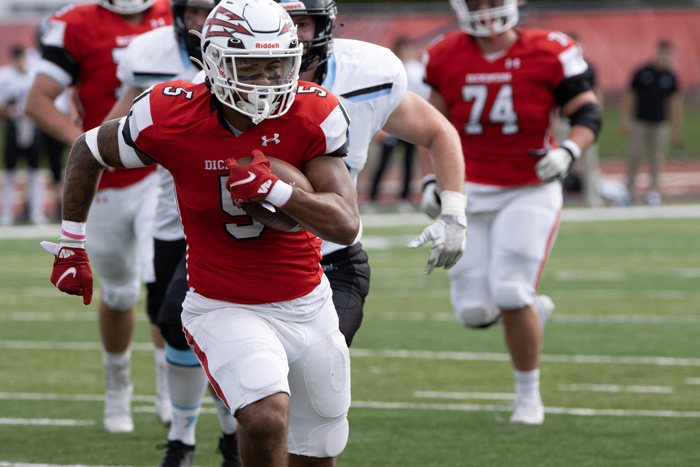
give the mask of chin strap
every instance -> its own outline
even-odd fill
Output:
[[[271,107],[269,100],[256,98],[257,103],[252,103],[244,99],[240,99],[236,102],[236,106],[242,110],[247,114],[254,114],[251,117],[253,123],[257,125],[269,116],[276,107],[277,103]],[[258,104],[264,105],[261,113]]]

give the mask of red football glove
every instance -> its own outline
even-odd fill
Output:
[[[88,306],[91,302],[93,293],[93,278],[87,253],[83,248],[75,248],[63,246],[48,242],[41,242],[41,246],[48,252],[55,256],[52,273],[50,279],[52,283],[60,290],[68,294],[82,296],[84,304]]]
[[[230,192],[233,203],[240,207],[241,203],[246,202],[260,202],[266,199],[272,188],[279,178],[271,172],[270,163],[261,151],[255,149],[252,153],[253,159],[248,165],[239,165],[234,158],[228,159],[228,166],[230,170],[230,174],[225,186]]]

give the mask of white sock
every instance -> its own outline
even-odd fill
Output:
[[[169,388],[167,376],[167,368],[166,353],[164,348],[154,347],[154,355],[156,379],[156,393],[165,399],[169,399]]]
[[[195,445],[195,432],[197,419],[200,412],[202,401],[208,382],[205,372],[201,366],[181,366],[168,363],[167,371],[172,407],[172,420],[168,437],[170,441],[178,440],[187,445]]]
[[[109,353],[103,347],[102,352],[102,358],[105,371],[106,385],[107,390],[122,390],[131,385],[130,374],[130,364],[131,356],[130,349],[120,353]]]
[[[540,382],[540,372],[539,368],[531,371],[524,371],[514,370],[516,398],[520,397],[528,399],[536,399],[537,401],[541,401],[539,390]]]
[[[15,184],[14,170],[10,171],[5,171],[5,175],[3,196],[2,224],[11,224],[14,220],[14,206]]]
[[[217,415],[222,433],[228,435],[235,433],[237,429],[238,423],[237,421],[220,398],[211,390],[210,393]]]
[[[45,218],[44,208],[45,200],[45,193],[44,186],[40,171],[37,169],[29,169],[29,176],[28,185],[29,193],[29,218],[31,222],[36,223],[44,222]]]

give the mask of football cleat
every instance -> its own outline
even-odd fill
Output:
[[[120,433],[133,432],[134,426],[131,411],[131,397],[133,389],[131,383],[126,388],[120,389],[107,389],[105,397],[105,404],[103,418],[103,423],[106,431],[110,433]]]
[[[177,440],[171,440],[166,444],[157,446],[158,449],[165,449],[164,455],[159,467],[192,467],[195,451],[195,446],[191,445],[187,445]]]
[[[242,467],[239,456],[237,438],[235,433],[232,434],[222,436],[219,440],[219,445],[218,450],[224,457],[221,467]]]
[[[533,399],[516,398],[516,399],[513,405],[513,411],[509,423],[515,425],[541,425],[544,421],[544,407],[540,399],[538,397],[537,400]]]

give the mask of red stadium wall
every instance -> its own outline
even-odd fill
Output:
[[[557,30],[568,33],[576,33],[582,43],[586,57],[596,69],[600,87],[605,91],[620,91],[628,85],[632,71],[652,58],[658,39],[670,39],[676,46],[676,57],[674,65],[684,88],[700,90],[700,9],[696,8],[662,10],[655,9],[554,12],[543,12],[535,14],[523,15],[522,26]],[[360,39],[389,46],[397,35],[406,34],[416,39],[421,45],[425,45],[438,35],[457,27],[454,14],[417,14],[400,12],[396,14],[380,14],[341,15],[338,22],[346,23],[344,27],[336,29],[336,36]]]
[[[600,86],[606,91],[618,91],[626,87],[633,69],[652,58],[657,40],[669,38],[677,47],[675,66],[684,89],[700,89],[700,8],[680,8],[676,9],[651,9],[555,12],[543,12],[523,15],[522,25],[576,33],[584,46],[584,55],[596,68]],[[343,27],[336,28],[335,36],[360,39],[389,47],[396,36],[405,34],[415,38],[420,45],[426,45],[435,37],[456,27],[456,17],[451,13],[413,13],[406,10],[392,13],[341,14],[337,23],[344,23]],[[0,23],[0,64],[9,63],[9,46],[18,43],[27,46],[34,45],[34,24]]]

